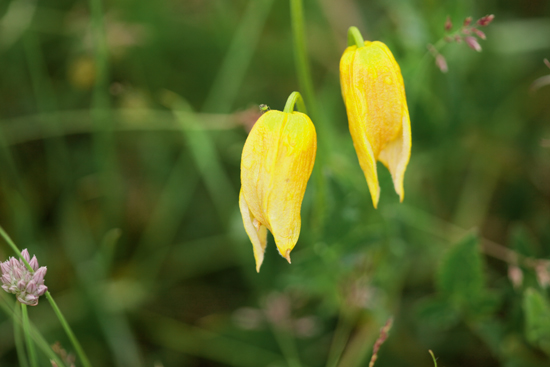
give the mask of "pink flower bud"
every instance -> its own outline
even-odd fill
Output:
[[[17,289],[18,287],[20,291],[24,291],[26,289],[26,285],[27,285],[25,281],[24,280],[20,280],[17,284]]]
[[[476,38],[471,36],[469,36],[464,38],[469,47],[478,52],[480,52],[482,49]]]
[[[35,272],[39,267],[39,264],[37,260],[36,256],[33,256],[33,257],[29,263],[29,264]]]
[[[30,294],[27,294],[23,299],[23,301],[19,296],[18,299],[19,301],[28,305],[32,306],[36,306],[38,303],[38,297],[34,295]]]
[[[21,280],[23,278],[23,274],[24,270],[20,267],[22,266],[18,264],[18,266],[13,269],[13,274],[16,279],[17,280]]]
[[[11,279],[8,273],[6,271],[6,273],[2,275],[1,279],[4,284],[9,284],[11,283]]]
[[[517,289],[520,288],[523,282],[523,273],[521,269],[518,266],[514,265],[510,265],[508,268],[508,277],[512,283],[513,287]]]
[[[448,66],[446,60],[444,56],[440,54],[438,54],[435,59],[435,62],[437,66],[443,73],[447,73],[448,69]]]
[[[44,285],[39,285],[36,293],[38,296],[42,296],[48,289],[48,287]]]
[[[462,37],[458,35],[454,35],[456,36],[454,38],[457,43],[461,43],[462,41]]]
[[[35,283],[41,283],[43,280],[45,276],[47,271],[47,267],[41,267],[34,273],[33,280],[37,282]]]
[[[452,23],[450,17],[448,16],[445,23],[445,31],[450,31],[452,28]]]
[[[481,18],[477,21],[477,24],[481,26],[486,26],[490,24],[494,18],[494,16],[492,13],[491,15],[487,15]]]
[[[462,28],[462,33],[467,35],[471,34],[471,29],[469,28]]]
[[[7,274],[9,271],[9,265],[6,261],[6,263],[0,263],[0,268],[3,274]]]
[[[463,27],[466,27],[470,25],[472,21],[472,17],[470,16],[471,17],[467,17],[464,21],[463,25],[465,26]]]
[[[32,293],[36,292],[37,288],[36,282],[33,280],[27,284],[26,291],[28,293]]]
[[[474,28],[472,28],[472,31],[479,37],[484,40],[486,39],[486,37],[485,33],[478,29]]]
[[[21,253],[22,257],[28,262],[30,261],[30,256],[27,249],[24,249]]]

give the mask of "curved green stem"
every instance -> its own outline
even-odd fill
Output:
[[[358,48],[364,46],[364,40],[360,32],[357,27],[353,26],[348,29],[348,46],[352,46],[356,45]]]
[[[31,336],[30,324],[29,320],[27,307],[25,304],[21,303],[23,326],[29,359],[31,367],[38,367],[38,363],[34,343]]]
[[[296,102],[298,105],[298,110],[303,113],[307,115],[307,111],[306,106],[302,97],[300,93],[294,90],[288,98],[284,108],[283,112],[288,113],[293,113]]]
[[[61,324],[66,333],[70,340],[75,350],[75,351],[79,358],[82,365],[86,367],[91,367],[91,364],[80,344],[62,313],[48,290],[45,295]]]

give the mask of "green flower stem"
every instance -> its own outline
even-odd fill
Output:
[[[16,348],[17,356],[20,367],[29,367],[26,355],[24,349],[24,343],[21,331],[21,324],[14,319],[13,326],[14,324],[14,341]],[[13,310],[14,318],[21,318],[21,312],[19,307],[19,303],[20,302],[16,301],[15,306]]]
[[[303,7],[302,0],[290,0],[291,18],[294,46],[295,61],[296,65],[300,88],[304,93],[314,120],[317,120],[317,106],[316,102],[310,68],[307,55],[305,31],[304,24]]]
[[[353,26],[348,29],[348,46],[352,46],[356,45],[358,48],[364,46],[364,40],[358,28],[354,26]]]
[[[350,336],[357,319],[358,315],[356,312],[350,312],[344,309],[344,306],[341,306],[340,314],[330,347],[326,367],[334,367],[338,366],[347,343],[348,343]]]
[[[284,108],[283,112],[288,113],[293,113],[296,102],[298,104],[298,108],[302,113],[307,114],[307,111],[306,106],[302,97],[300,93],[294,90],[288,98]]]
[[[45,294],[47,299],[59,320],[62,325],[74,348],[81,362],[83,367],[91,367],[91,364],[88,359],[80,344],[76,338],[65,318],[48,290]],[[28,262],[21,256],[21,252],[13,241],[0,225],[0,235],[8,244],[12,249],[23,261],[30,272],[34,274],[34,271]],[[25,313],[27,309],[23,308],[23,313]],[[30,335],[26,331],[25,334]],[[28,339],[31,336],[27,336]]]
[[[31,367],[38,367],[38,363],[34,343],[32,340],[31,335],[30,324],[28,314],[27,305],[21,303],[22,314],[23,322],[23,327],[27,348],[28,353]]]
[[[434,367],[437,367],[437,362],[435,357],[432,351],[433,350],[429,350],[429,352],[432,358],[434,363]]]
[[[276,325],[273,325],[272,329],[276,340],[287,363],[288,367],[302,367],[294,339],[290,332],[283,329]]]
[[[73,347],[81,362],[82,366],[87,367],[91,367],[91,364],[80,344],[66,320],[56,303],[48,290],[45,295],[59,320],[63,327],[73,346]]]

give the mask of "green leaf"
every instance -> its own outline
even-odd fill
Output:
[[[548,354],[550,354],[550,306],[547,299],[539,292],[533,288],[529,288],[524,293],[523,304],[523,308],[525,315],[525,333],[528,341],[544,350]]]
[[[485,282],[481,257],[478,246],[478,237],[474,234],[469,234],[458,243],[451,248],[444,258],[440,266],[437,285],[440,292],[444,295],[448,297],[460,307],[465,307],[471,310],[483,297],[483,291]]]

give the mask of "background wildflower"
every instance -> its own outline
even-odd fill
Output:
[[[28,269],[23,261],[12,257],[0,264],[2,275],[1,280],[3,284],[2,289],[9,293],[15,294],[19,302],[31,306],[36,306],[40,297],[49,289],[44,284],[44,277],[47,271],[46,267],[40,267],[35,255],[30,259],[27,248],[21,252],[21,256],[32,266],[33,272]]]
[[[472,16],[466,17],[460,28],[454,32],[451,32],[453,25],[449,17],[447,17],[444,28],[446,35],[434,45],[428,44],[429,53],[434,57],[436,66],[444,73],[448,72],[448,68],[445,57],[440,53],[440,49],[447,43],[453,43],[451,42],[461,43],[463,42],[470,48],[480,53],[482,49],[478,39],[486,40],[486,34],[478,28],[488,26],[495,17],[491,14],[478,19],[474,24]]]

